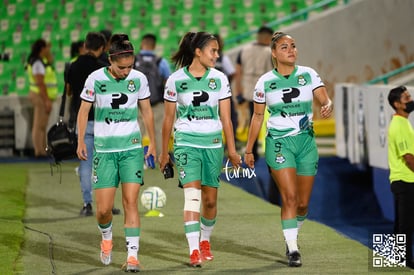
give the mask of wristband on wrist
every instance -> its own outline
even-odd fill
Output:
[[[245,154],[253,154],[253,152],[245,152]]]

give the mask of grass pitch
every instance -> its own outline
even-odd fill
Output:
[[[304,265],[299,268],[288,268],[280,220],[280,208],[227,183],[223,182],[219,192],[218,214],[217,223],[212,236],[212,250],[216,258],[199,269],[190,268],[187,264],[189,259],[187,244],[184,234],[182,213],[183,205],[183,191],[177,187],[177,179],[164,180],[159,170],[146,170],[144,188],[151,186],[160,186],[167,193],[167,205],[162,211],[165,217],[144,217],[146,212],[140,204],[141,221],[142,225],[139,257],[143,267],[142,272],[153,274],[188,274],[199,272],[210,274],[365,274],[369,272],[370,261],[368,248],[353,240],[346,238],[330,228],[312,221],[306,221],[300,233],[299,240]],[[74,171],[76,162],[62,164],[62,183],[59,174],[55,169],[52,176],[48,163],[31,165],[9,164],[0,166],[2,175],[8,174],[6,192],[1,193],[1,203],[8,199],[7,214],[2,214],[0,222],[2,226],[0,250],[3,256],[0,260],[0,274],[122,274],[120,267],[126,259],[125,242],[123,230],[123,216],[114,216],[113,226],[114,232],[113,264],[104,267],[99,261],[99,249],[100,235],[97,228],[95,217],[80,217],[79,212],[82,205],[82,201],[78,179]],[[120,192],[117,193],[115,206],[121,207]],[[26,210],[23,220],[19,220],[23,215],[26,202]],[[395,274],[401,274],[402,270],[396,270]],[[21,245],[24,233],[24,241]]]

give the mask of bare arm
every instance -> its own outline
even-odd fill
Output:
[[[235,87],[234,87],[236,92],[236,96],[243,95],[242,77],[242,68],[241,64],[236,64],[235,68],[236,70],[233,79],[234,79],[234,83]]]
[[[85,101],[82,100],[79,111],[78,112],[77,121],[78,135],[78,139],[77,154],[79,159],[82,160],[87,160],[88,156],[88,153],[93,153],[91,152],[87,152],[86,143],[85,145],[84,139],[86,131],[88,116],[92,103]]]
[[[162,172],[164,169],[166,164],[170,162],[168,151],[168,146],[174,122],[176,109],[176,103],[174,102],[164,101],[164,116],[162,128],[162,151],[159,157],[160,169]]]
[[[414,155],[407,153],[409,154],[405,154],[403,157],[406,164],[409,169],[414,172]]]
[[[233,129],[233,125],[231,119],[231,109],[230,98],[224,100],[221,100],[219,103],[220,117],[222,124],[227,146],[228,152],[228,156],[234,168],[235,167],[239,167],[241,163],[241,157],[236,151],[234,134]]]
[[[264,118],[264,114],[266,105],[264,104],[260,104],[255,102],[254,105],[254,111],[252,116],[250,125],[249,129],[248,140],[246,145],[246,149],[244,159],[245,163],[251,168],[254,168],[254,155],[252,154],[253,146],[258,136],[263,123]]]
[[[321,108],[320,113],[322,118],[329,118],[332,114],[333,108],[333,104],[327,93],[326,87],[322,86],[315,89],[314,94],[314,95],[321,105]]]
[[[145,157],[146,159],[149,155],[153,155],[155,160],[156,158],[156,145],[154,125],[154,121],[153,112],[150,104],[150,100],[148,97],[147,99],[139,101],[139,105],[144,124],[145,127],[149,136],[150,142],[148,149],[147,155]]]

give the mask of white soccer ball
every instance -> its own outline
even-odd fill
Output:
[[[151,186],[153,187],[149,187],[142,192],[141,197],[141,204],[148,210],[153,210],[163,208],[166,204],[166,195],[164,191],[160,188],[155,186]]]

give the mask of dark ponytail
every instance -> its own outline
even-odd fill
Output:
[[[32,64],[38,59],[40,59],[40,54],[41,50],[47,46],[47,42],[43,39],[38,39],[33,43],[31,47],[31,51],[28,57],[27,62],[28,64]]]
[[[113,34],[110,40],[109,55],[109,57],[113,60],[117,60],[115,59],[132,56],[134,55],[134,49],[132,44],[129,40],[129,38],[127,34]]]
[[[183,37],[180,42],[179,48],[177,52],[172,56],[172,60],[177,68],[181,68],[187,66],[191,64],[195,55],[195,51],[197,48],[202,49],[206,46],[209,41],[213,40],[217,40],[217,38],[211,34],[206,32],[187,32]]]

